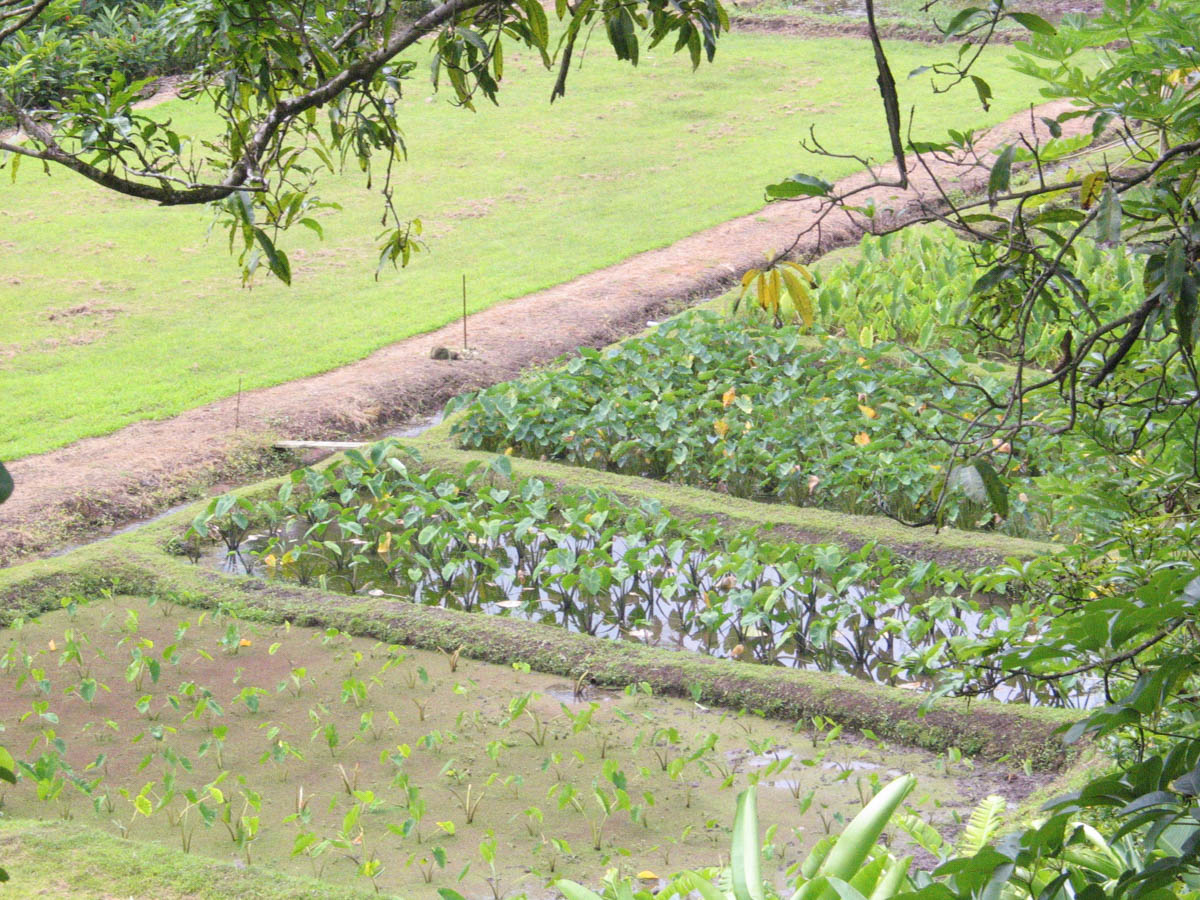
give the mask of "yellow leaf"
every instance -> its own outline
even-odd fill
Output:
[[[637,874],[637,878],[641,881],[650,882],[656,882],[660,880],[659,876],[650,870],[643,870]]]
[[[505,455],[510,457],[514,455],[514,448],[510,446],[505,449],[504,454]]]
[[[378,546],[378,553],[387,553],[390,549],[392,541],[392,532],[385,532],[384,536],[380,540]]]
[[[1101,195],[1106,179],[1106,174],[1102,171],[1090,172],[1082,178],[1080,190],[1080,202],[1083,209],[1088,210]]]
[[[854,436],[854,443],[859,446],[864,446],[870,443],[870,436],[865,432],[860,432]]]
[[[873,419],[877,418],[877,412],[872,407],[860,404],[858,407],[863,415],[869,419]]]
[[[252,644],[252,640],[243,638],[239,642],[239,647],[250,647]]]
[[[755,278],[760,274],[760,270],[751,268],[742,277],[741,281],[743,292],[747,290]]]
[[[772,269],[769,278],[769,286],[771,309],[774,314],[778,315],[780,311],[782,289],[781,286],[781,277],[778,269]]]
[[[868,362],[865,357],[859,356],[856,363],[862,367],[868,367]]]
[[[727,408],[733,403],[736,398],[736,390],[732,387],[722,395],[722,400],[723,406]]]
[[[49,649],[50,651],[54,651],[56,650],[56,646],[55,642],[52,638],[49,642]]]
[[[795,262],[787,261],[783,265],[799,273],[803,276],[810,286],[815,286],[816,280],[809,269],[803,265]]]
[[[724,439],[730,430],[727,422],[723,419],[719,419],[714,422],[714,431],[720,438]]]
[[[1200,68],[1193,67],[1189,68],[1181,68],[1173,70],[1167,74],[1165,79],[1168,84],[1173,86],[1178,85],[1187,81],[1191,75],[1200,72]]]
[[[273,569],[277,564],[277,560],[274,554],[268,554],[263,560],[264,565],[269,569]]]
[[[796,310],[806,327],[811,328],[815,319],[811,300],[807,287],[795,273],[789,269],[782,269],[782,276]]]

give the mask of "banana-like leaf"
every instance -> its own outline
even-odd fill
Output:
[[[602,900],[601,896],[577,883],[569,880],[558,880],[553,886],[569,900]]]
[[[915,788],[916,780],[913,775],[903,775],[894,780],[881,790],[851,821],[843,831],[821,867],[820,874],[825,876],[843,880],[852,878],[867,858],[893,815],[904,799]]]
[[[736,900],[764,900],[760,867],[760,847],[757,829],[756,793],[753,784],[738,795],[732,836],[731,865],[732,888]]]
[[[912,860],[911,855],[898,859],[890,858],[891,862],[880,878],[869,896],[869,900],[889,900],[905,890],[904,884],[907,879],[908,870]]]

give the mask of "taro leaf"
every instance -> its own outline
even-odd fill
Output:
[[[438,895],[444,900],[466,900],[459,892],[449,888],[438,888]]]
[[[492,470],[503,477],[511,480],[512,476],[512,465],[510,459],[506,456],[501,455],[494,458],[489,465]]]
[[[801,196],[827,196],[832,189],[832,185],[820,178],[802,173],[797,173],[781,183],[768,185],[766,189],[767,196],[772,199],[789,199]]]
[[[1016,144],[1008,144],[1000,153],[990,173],[988,185],[988,193],[989,197],[1005,192],[1009,189],[1011,181],[1011,171],[1013,159],[1016,148]]]
[[[16,784],[16,765],[14,759],[4,746],[0,746],[0,780],[6,781],[12,784]]]
[[[982,481],[988,498],[995,512],[1002,518],[1008,518],[1008,500],[1007,489],[990,463],[985,460],[976,460],[974,464],[975,469]]]
[[[1,461],[0,464],[0,505],[12,495],[14,488],[13,479]]]
[[[1048,35],[1053,35],[1057,33],[1055,27],[1041,17],[1035,14],[1027,12],[1009,12],[1007,16],[1017,22],[1031,32]]]

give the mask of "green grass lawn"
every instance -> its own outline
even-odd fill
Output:
[[[430,250],[403,272],[373,279],[379,205],[356,174],[326,181],[321,194],[345,208],[327,217],[324,243],[307,232],[286,239],[296,277],[293,288],[267,283],[243,290],[221,233],[205,240],[211,213],[202,209],[162,209],[108,194],[61,170],[48,179],[30,164],[0,190],[0,459],[36,454],[143,419],[164,417],[237,392],[303,377],[353,361],[388,343],[440,326],[458,316],[462,273],[469,279],[472,310],[564,281],[760,207],[763,185],[802,168],[833,179],[850,173],[853,162],[806,158],[798,144],[813,123],[828,147],[881,156],[887,148],[868,44],[852,39],[809,41],[754,33],[723,37],[716,61],[693,74],[686,59],[660,50],[646,54],[636,71],[596,51],[573,76],[565,101],[546,103],[552,80],[527,53],[510,60],[501,106],[472,114],[431,96],[423,78],[411,84],[404,119],[411,158],[401,171],[396,197],[400,209],[423,220]],[[942,136],[945,125],[984,125],[1016,112],[1036,96],[1032,82],[1007,72],[1002,48],[980,64],[998,95],[990,113],[981,113],[970,89],[931,98],[919,80],[901,84],[903,106],[917,103],[917,135]],[[944,48],[894,43],[892,63],[898,73],[938,58]],[[204,127],[205,109],[177,101],[158,107],[187,129]]]

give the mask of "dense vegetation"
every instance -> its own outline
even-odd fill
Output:
[[[462,446],[542,458],[719,489],[735,495],[868,514],[882,513],[912,523],[931,522],[935,507],[942,523],[963,528],[1000,528],[1009,533],[1069,538],[1079,534],[1105,532],[1134,510],[1144,476],[1140,462],[1108,455],[1082,430],[1061,436],[1033,435],[1025,444],[1005,447],[996,457],[957,464],[947,440],[970,428],[979,394],[960,385],[984,369],[981,388],[998,394],[1006,390],[1004,367],[947,349],[925,353],[937,372],[899,345],[875,340],[867,347],[852,339],[810,339],[799,326],[740,325],[735,327],[713,313],[685,316],[607,351],[584,351],[560,369],[543,370],[460,401],[467,414],[454,428]],[[928,291],[943,291],[940,280],[927,274],[921,281]],[[925,315],[926,330],[943,338],[936,316]],[[1127,424],[1113,416],[1105,425],[1115,432]],[[994,489],[1001,475],[1010,488],[1002,493]]]
[[[10,41],[0,43],[0,90],[19,106],[40,110],[58,104],[89,83],[106,83],[115,75],[129,83],[157,77],[186,73],[201,60],[201,49],[182,43],[171,24],[173,5],[156,1],[147,3],[118,1],[109,3],[92,2],[80,4],[73,12],[42,24],[35,30],[17,32]],[[0,124],[14,124],[11,112],[0,107]]]
[[[351,593],[380,595],[494,615],[517,615],[590,634],[640,640],[762,662],[848,672],[885,683],[933,684],[947,657],[1010,634],[1023,639],[1039,618],[1054,614],[1061,597],[1014,568],[968,572],[927,562],[914,563],[874,543],[852,552],[835,545],[774,541],[747,529],[734,530],[679,519],[650,501],[633,506],[605,493],[552,491],[538,478],[509,481],[507,458],[457,474],[423,468],[382,442],[365,455],[352,451],[347,462],[333,471],[298,470],[274,500],[216,499],[198,516],[176,552],[199,554],[198,540],[216,539],[230,568]],[[1002,698],[1070,706],[1089,702],[1087,684],[1048,689],[1027,680],[999,692]],[[984,674],[954,684],[955,690],[987,694],[995,680]]]

